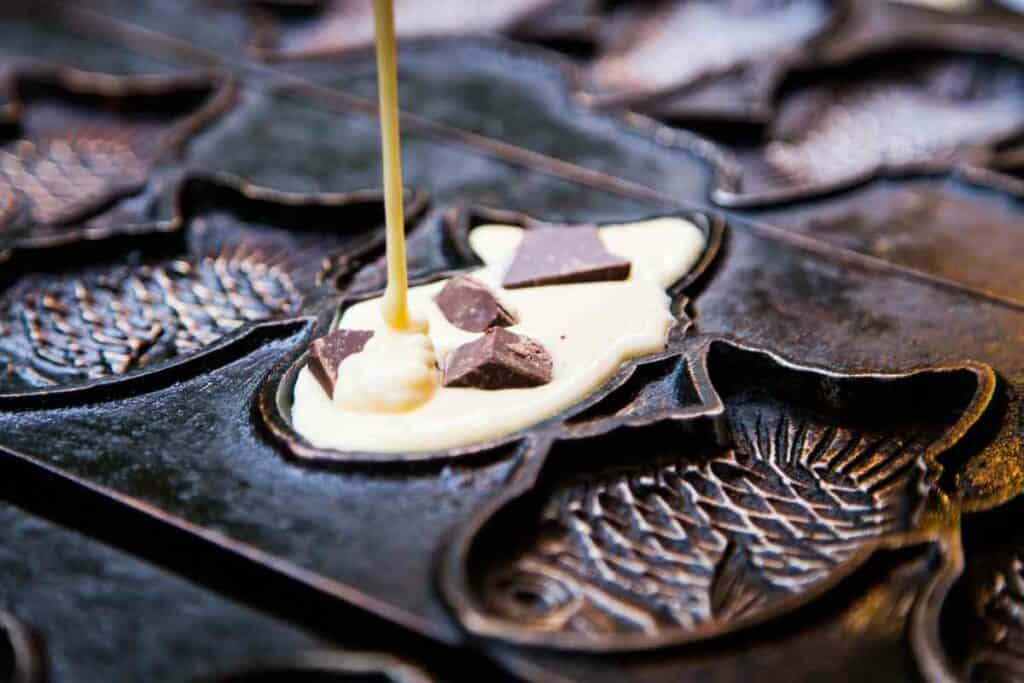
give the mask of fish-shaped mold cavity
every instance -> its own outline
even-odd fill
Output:
[[[533,479],[481,512],[453,542],[441,583],[458,617],[471,632],[523,644],[588,651],[646,649],[713,637],[779,615],[822,594],[866,560],[876,549],[932,540],[940,533],[925,512],[949,505],[935,485],[941,470],[936,458],[957,444],[990,403],[995,381],[991,368],[968,364],[898,374],[847,375],[794,365],[768,353],[717,339],[688,361],[697,384],[705,386],[705,410],[577,439],[555,442]]]
[[[143,236],[125,236],[42,249],[16,251],[6,267],[0,290],[0,397],[76,389],[91,383],[104,384],[167,367],[238,339],[256,327],[300,319],[321,297],[323,259],[334,252],[372,253],[383,246],[383,201],[377,190],[339,195],[298,195],[278,193],[227,177],[197,177],[188,178],[177,191],[175,217],[160,229]],[[422,205],[422,197],[410,195],[409,210],[414,217]]]
[[[722,244],[725,226],[719,217],[698,212],[677,214],[648,216],[629,223],[655,223],[659,219],[680,219],[703,240],[698,254],[679,279],[667,287],[670,321],[664,352],[625,358],[608,377],[556,413],[541,417],[510,433],[454,447],[382,451],[341,449],[316,445],[299,433],[294,423],[296,385],[311,356],[306,349],[297,348],[277,365],[262,382],[257,406],[270,435],[281,445],[287,455],[301,462],[320,465],[426,462],[479,456],[518,441],[568,429],[565,420],[587,423],[572,426],[572,430],[601,430],[606,422],[623,419],[604,406],[593,412],[589,409],[609,395],[632,390],[636,382],[647,376],[646,365],[671,355],[687,342],[692,321],[687,311],[687,293],[692,293],[710,270]],[[461,206],[433,210],[417,225],[410,228],[408,244],[411,269],[417,276],[413,286],[430,285],[485,264],[471,246],[469,236],[473,230],[487,225],[527,230],[550,228],[573,230],[577,225],[546,222],[517,212],[484,207]],[[325,336],[350,308],[377,297],[385,283],[385,263],[379,259],[354,269],[350,260],[330,260],[325,272],[329,282],[343,294],[336,312],[324,312],[314,326],[311,336]],[[612,224],[586,223],[579,225],[608,229]]]
[[[0,138],[0,239],[35,246],[73,240],[84,235],[94,239],[127,229],[128,223],[144,223],[140,211],[117,213],[118,202],[141,192],[161,161],[171,158],[191,135],[231,105],[233,87],[226,76],[207,72],[167,76],[120,76],[63,69],[34,69],[15,72],[11,82],[11,118]]]
[[[618,104],[671,116],[680,105],[672,97],[687,98],[688,90],[727,75],[749,81],[748,88],[765,75],[754,72],[769,66],[777,70],[793,59],[798,50],[818,36],[830,25],[834,10],[833,4],[825,0],[669,0],[637,4],[611,14],[608,29],[603,33],[595,59],[585,67],[582,85],[588,101],[600,104]],[[738,102],[726,102],[718,106],[728,109],[736,109]]]
[[[829,64],[844,61],[856,55],[902,46],[982,52],[994,54],[1021,55],[1024,48],[1024,16],[1012,12],[996,3],[978,3],[967,0],[885,0],[876,2],[848,2],[842,19],[818,47],[814,57]]]
[[[778,89],[776,113],[760,144],[730,146],[735,158],[721,165],[713,195],[716,202],[731,206],[750,206],[797,199],[848,187],[881,174],[935,173],[951,169],[975,157],[985,157],[991,149],[1024,131],[1024,65],[998,57],[944,53],[910,53],[886,52],[839,67],[793,75]]]

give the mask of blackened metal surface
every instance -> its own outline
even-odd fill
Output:
[[[287,460],[260,434],[251,406],[260,379],[289,347],[302,343],[307,335],[294,332],[277,341],[266,341],[242,359],[220,369],[145,395],[76,408],[7,414],[1,430],[4,443],[69,472],[115,490],[200,527],[282,559],[324,578],[325,601],[348,596],[334,585],[355,585],[371,599],[373,609],[389,612],[400,621],[449,640],[457,636],[444,610],[433,594],[431,576],[433,557],[452,528],[479,501],[497,490],[515,467],[514,452],[488,464],[428,470],[417,473],[339,473],[302,468]],[[53,446],[40,450],[41,438]]]
[[[237,174],[263,186],[294,192],[339,192],[379,185],[381,169],[376,121],[364,113],[329,108],[330,102],[312,105],[300,89],[276,89],[271,92],[256,90],[243,93],[237,107],[193,142],[187,162],[194,167]],[[407,187],[429,191],[435,204],[462,201],[533,213],[546,218],[567,220],[594,211],[624,218],[650,212],[650,203],[632,201],[587,188],[548,173],[529,170],[463,145],[412,130],[403,131],[403,179]]]
[[[285,656],[299,650],[322,647],[324,642],[287,623],[265,615],[72,530],[30,514],[6,502],[0,506],[3,554],[0,558],[0,598],[5,606],[41,635],[41,657],[51,682],[87,681],[187,680],[240,665],[256,651],[268,656]]]
[[[678,325],[670,354],[629,365],[612,384],[571,411],[559,434],[543,429],[448,464],[332,466],[293,458],[289,444],[266,433],[256,399],[262,379],[293,360],[346,294],[365,296],[381,285],[379,213],[351,234],[341,198],[380,182],[370,53],[270,60],[290,28],[330,13],[316,2],[166,3],[98,0],[73,6],[44,2],[0,20],[2,68],[15,75],[40,66],[93,71],[108,105],[125,93],[125,74],[162,74],[172,85],[158,111],[183,112],[182,74],[238,84],[236,95],[160,161],[110,224],[139,242],[43,247],[31,255],[8,235],[3,242],[5,288],[10,318],[72,354],[93,349],[116,377],[86,377],[5,395],[0,416],[6,496],[80,529],[103,507],[109,526],[148,582],[162,584],[152,561],[193,576],[193,557],[203,557],[207,590],[267,608],[343,642],[350,622],[363,650],[434,655],[446,678],[494,677],[493,662],[531,680],[814,680],[993,678],[1015,676],[1020,572],[1013,500],[1024,486],[1021,462],[1024,316],[1019,252],[1020,15],[984,2],[955,12],[895,2],[831,3],[782,28],[760,53],[726,52],[721,72],[704,62],[651,88],[643,58],[617,98],[577,97],[614,56],[634,57],[658,42],[650,20],[672,2],[636,8],[571,0],[515,26],[488,25],[507,37],[420,39],[402,48],[405,162],[410,202],[430,193],[430,211],[410,224],[413,270],[423,278],[469,262],[442,227],[468,203],[563,222],[610,222],[686,210],[727,227],[718,258],[676,298]],[[192,302],[159,323],[208,342],[122,367],[108,334],[147,298]],[[295,301],[252,318],[230,316],[284,285],[266,258],[244,278],[201,237],[268,238],[292,266],[278,268],[295,287]],[[3,607],[80,655],[84,672],[111,666],[73,621],[23,614],[11,598]],[[530,560],[574,572],[563,595],[547,589],[538,603],[514,583],[489,580]],[[84,195],[17,223],[21,235],[59,224],[79,240],[82,201],[93,215],[98,199]],[[696,515],[687,532],[706,540],[675,554],[653,514],[659,495],[672,513]],[[950,369],[985,379],[980,403],[956,380],[898,393],[909,376],[946,376]],[[814,3],[735,3],[722,31],[739,32],[747,12],[804,13]],[[682,422],[710,448],[703,469],[662,431]],[[862,450],[833,448],[865,413],[880,437]],[[708,381],[688,369],[711,338],[736,351],[710,363]],[[0,129],[17,139],[21,96],[5,86]],[[17,585],[43,615],[56,594],[32,576]],[[847,140],[844,119],[879,121],[881,133],[859,143]],[[305,660],[290,650],[276,669],[244,664],[236,671],[297,674]],[[654,623],[629,655],[607,634]],[[88,588],[84,570],[55,561],[63,590]],[[53,146],[29,164],[35,177],[69,155]],[[895,377],[893,395],[873,396],[851,387]],[[842,525],[792,533],[811,511]],[[794,374],[813,378],[801,396],[778,401]],[[552,605],[575,629],[553,629],[536,612]],[[139,666],[164,666],[166,652],[140,647]],[[680,484],[653,493],[646,487],[669,467]],[[125,590],[121,607],[149,610],[143,596]],[[638,29],[625,48],[602,28]],[[702,35],[691,15],[672,38]],[[125,126],[152,125],[151,117],[131,108]],[[481,616],[497,607],[505,627],[490,630]],[[92,516],[70,501],[71,492],[97,503]],[[695,602],[671,614],[663,608],[682,594]],[[44,377],[28,352],[10,358]],[[577,639],[554,652],[544,634]],[[824,499],[867,507],[829,512]],[[598,496],[579,495],[580,481],[597,482]],[[622,476],[613,458],[637,451]],[[148,347],[128,326],[127,349]],[[707,415],[708,401],[720,393],[722,414]],[[865,153],[854,166],[837,147]],[[219,662],[205,642],[195,656]],[[785,172],[760,174],[766,158]],[[754,420],[745,409],[787,418]],[[964,116],[984,127],[963,134]]]
[[[759,212],[758,217],[831,244],[924,273],[1016,306],[1024,303],[1024,291],[1019,277],[1024,245],[1021,239],[1024,229],[1020,199],[1002,192],[988,190],[951,179],[919,179],[905,182],[879,181],[841,196]]]

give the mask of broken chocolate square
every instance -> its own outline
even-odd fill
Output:
[[[505,327],[515,324],[516,319],[498,300],[493,292],[484,284],[468,276],[459,275],[450,279],[434,299],[436,303],[448,321],[460,329],[473,332],[482,332],[491,327]]]
[[[308,367],[329,397],[333,398],[334,389],[340,364],[348,357],[363,350],[368,340],[374,335],[374,331],[360,330],[338,329],[323,337],[314,340],[310,346]]]
[[[631,266],[629,261],[609,252],[602,241],[595,226],[566,228],[540,228],[526,231],[515,256],[504,278],[503,286],[510,289],[550,285],[602,281],[623,280],[629,277]]]
[[[526,388],[542,385],[551,381],[553,362],[547,350],[534,339],[513,333],[502,328],[494,327],[489,329],[478,339],[460,346],[452,352],[445,367],[442,382],[444,386],[486,389]]]

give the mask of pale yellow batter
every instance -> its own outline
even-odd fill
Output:
[[[488,285],[520,321],[508,330],[534,338],[546,347],[554,361],[552,382],[535,388],[494,390],[442,387],[434,362],[441,367],[452,349],[481,335],[451,326],[433,300],[444,281],[409,289],[409,308],[426,321],[426,334],[418,324],[403,332],[387,326],[382,318],[381,299],[364,301],[344,311],[339,327],[376,331],[364,349],[341,363],[333,402],[306,367],[301,370],[296,382],[292,419],[296,430],[317,448],[385,452],[423,451],[455,448],[505,436],[547,419],[579,402],[606,381],[625,360],[663,350],[673,321],[666,289],[693,268],[706,246],[701,230],[681,218],[667,218],[602,228],[599,233],[608,250],[631,261],[632,271],[628,280],[502,290],[500,281],[522,238],[522,229],[510,226],[481,226],[470,232],[470,244],[486,265],[470,275]]]

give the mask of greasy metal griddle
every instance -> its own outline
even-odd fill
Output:
[[[380,175],[374,72],[358,3],[293,0],[164,3],[99,0],[70,6],[46,2],[1,10],[0,63],[6,77],[0,114],[0,451],[3,455],[0,590],[10,680],[359,680],[751,680],[1013,680],[1023,675],[1024,540],[1019,532],[1024,366],[1024,15],[991,1],[949,11],[902,2],[624,2],[521,0],[490,9],[456,1],[467,21],[446,24],[418,3],[398,3],[410,275],[424,282],[475,263],[465,236],[481,222],[600,224],[673,213],[691,218],[709,239],[698,269],[671,291],[677,322],[665,353],[629,363],[585,402],[531,430],[459,451],[393,456],[312,449],[289,427],[289,388],[306,346],[343,307],[383,287]]]

